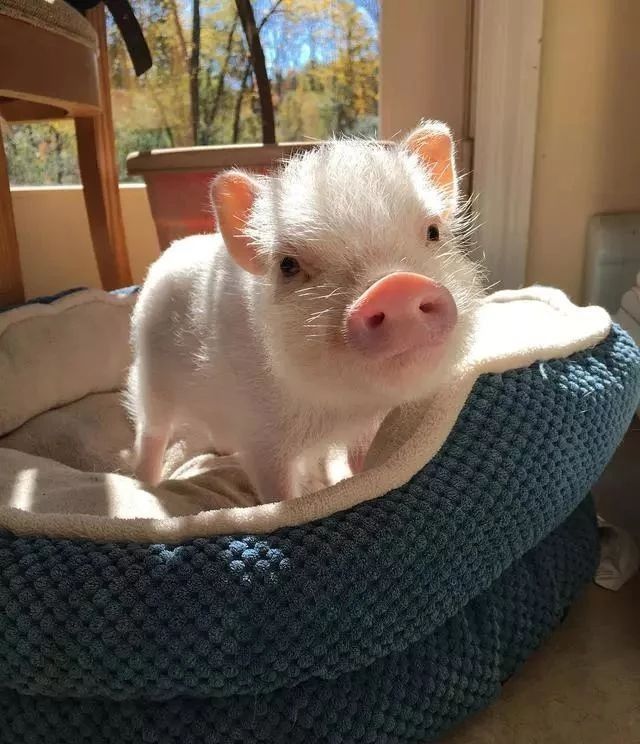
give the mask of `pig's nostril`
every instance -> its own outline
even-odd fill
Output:
[[[420,305],[420,310],[424,313],[430,313],[434,311],[435,307],[434,303],[429,302],[425,302]]]
[[[383,322],[385,318],[385,314],[382,312],[380,312],[367,318],[367,326],[372,329],[379,327]]]

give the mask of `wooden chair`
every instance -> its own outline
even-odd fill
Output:
[[[109,84],[104,8],[101,4],[83,16],[61,0],[0,0],[0,116],[11,122],[73,117],[75,124],[79,163],[93,246],[103,287],[109,290],[132,283],[125,241],[119,196]],[[12,208],[7,166],[0,129],[0,307],[23,301],[24,297],[15,224]]]

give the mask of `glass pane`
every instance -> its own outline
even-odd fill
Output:
[[[157,148],[261,142],[261,119],[256,85],[248,61],[247,48],[233,0],[139,0],[133,4],[152,53],[154,65],[145,75],[136,79],[124,42],[109,16],[107,32],[111,67],[112,99],[120,178],[127,181],[125,162],[128,152]],[[280,142],[324,138],[336,134],[376,135],[378,116],[378,38],[379,0],[252,0],[265,56],[275,109],[277,138]],[[17,184],[70,183],[79,181],[72,124],[57,123],[13,126],[7,142],[11,182]],[[193,33],[195,17],[200,17],[200,35]]]

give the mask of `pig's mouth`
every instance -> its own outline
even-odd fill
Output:
[[[379,386],[383,389],[400,393],[406,390],[413,391],[424,387],[423,383],[428,381],[444,367],[450,352],[455,346],[450,339],[442,339],[436,343],[419,346],[410,346],[401,350],[396,349],[391,353],[374,357],[362,355],[351,348],[350,353],[358,356],[359,380],[364,387]]]
[[[457,323],[458,313],[456,304],[448,289],[423,275],[404,272],[394,272],[375,282],[347,309],[344,320],[344,331],[347,344],[371,363],[379,362],[393,366],[432,357],[447,343]]]
[[[354,382],[370,395],[371,389],[385,390],[394,400],[399,396],[404,397],[405,391],[423,391],[445,367],[454,349],[458,347],[466,325],[462,318],[456,318],[434,333],[423,327],[419,332],[395,333],[396,328],[381,329],[376,344],[359,344],[349,333],[345,325],[333,331],[327,338],[329,350],[327,373],[333,378],[338,363],[339,369],[338,376],[344,381],[349,380],[350,387]]]
[[[455,320],[445,329],[441,328],[435,333],[426,328],[418,329],[419,333],[411,332],[400,334],[389,333],[382,331],[374,344],[362,344],[348,335],[343,336],[343,341],[352,354],[359,356],[367,366],[383,369],[410,366],[416,364],[435,363],[440,359],[451,344],[456,328]]]
[[[435,387],[442,380],[443,374],[447,374],[456,367],[458,357],[467,348],[467,339],[470,328],[467,313],[462,313],[445,332],[432,337],[425,336],[418,342],[399,344],[376,356],[367,356],[350,346],[349,353],[361,357],[357,365],[360,371],[362,383],[372,388],[378,387],[393,398],[405,399],[430,395]]]
[[[435,356],[439,356],[444,348],[448,345],[449,335],[426,335],[418,341],[408,337],[405,342],[392,340],[387,347],[383,346],[373,352],[370,357],[365,351],[364,355],[375,360],[379,360],[382,364],[407,363],[414,361],[424,361]]]
[[[431,344],[420,346],[412,346],[406,349],[400,351],[396,351],[379,359],[379,367],[381,371],[387,371],[394,374],[404,370],[408,373],[422,369],[426,366],[431,367],[437,366],[445,354],[448,344],[446,340],[440,340]]]

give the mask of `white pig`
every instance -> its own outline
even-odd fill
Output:
[[[457,243],[458,186],[450,131],[442,122],[422,122],[401,144],[390,146],[363,140],[334,140],[285,162],[270,176],[257,177],[238,170],[225,171],[214,180],[210,192],[220,232],[177,240],[151,267],[133,314],[132,337],[134,356],[127,395],[136,423],[135,463],[137,478],[153,485],[159,480],[165,448],[176,426],[195,420],[208,428],[216,452],[237,452],[263,504],[298,496],[300,467],[324,457],[331,446],[345,446],[356,471],[381,419],[397,404],[426,397],[445,381],[453,355],[469,334],[471,312],[481,291],[477,269]]]

